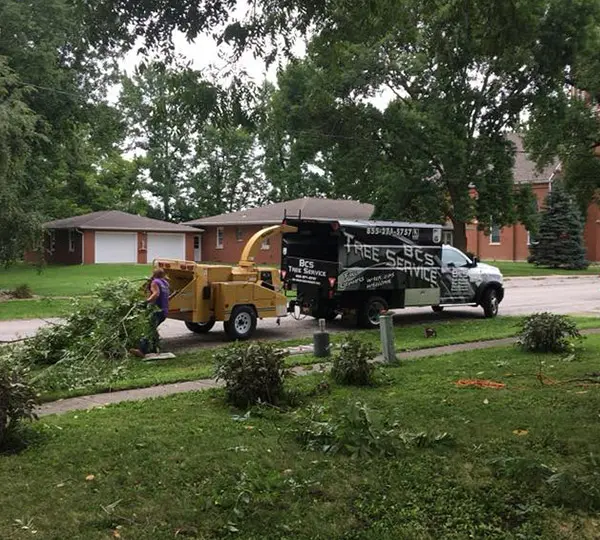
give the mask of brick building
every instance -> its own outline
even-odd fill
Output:
[[[268,226],[282,223],[285,214],[297,216],[299,214],[306,218],[357,219],[369,219],[374,210],[373,205],[349,200],[334,200],[308,197],[285,202],[272,204],[261,207],[194,220],[184,224],[200,228],[204,231],[196,247],[201,253],[201,261],[234,263],[239,260],[243,247],[254,233]],[[256,259],[257,263],[279,265],[281,253],[281,237],[277,235],[264,242]]]
[[[43,225],[48,232],[46,237],[45,250],[47,262],[53,264],[136,263],[150,263],[156,257],[184,259],[194,259],[194,246],[201,231],[193,228],[118,211],[102,211],[49,222]],[[31,261],[34,254],[30,254],[26,258]]]
[[[467,249],[483,260],[499,260],[522,261],[526,260],[529,254],[530,235],[522,224],[500,228],[492,224],[490,234],[486,235],[483,231],[477,230],[477,223],[473,223],[467,226]],[[522,138],[516,134],[509,134],[509,139],[515,144],[516,150],[513,175],[516,184],[530,183],[537,200],[539,209],[541,210],[554,181],[560,178],[560,163],[556,162],[541,171],[537,171],[535,163],[528,156],[524,150]],[[588,209],[584,232],[584,238],[588,261],[600,261],[600,208],[596,202],[591,201]]]

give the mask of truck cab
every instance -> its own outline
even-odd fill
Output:
[[[498,268],[470,258],[455,247],[448,245],[442,245],[440,288],[440,304],[431,306],[436,311],[442,311],[445,306],[468,305],[481,306],[487,318],[497,316],[499,305],[504,296],[503,281],[503,276]]]

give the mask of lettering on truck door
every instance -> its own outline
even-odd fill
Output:
[[[441,304],[460,304],[469,303],[474,302],[475,292],[470,280],[469,270],[470,266],[470,262],[465,255],[456,249],[450,246],[444,246],[442,250],[442,275],[440,297]]]

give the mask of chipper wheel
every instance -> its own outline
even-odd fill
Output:
[[[224,322],[224,329],[229,338],[233,340],[246,340],[250,338],[256,329],[257,321],[257,317],[253,308],[249,306],[236,306],[233,310],[229,321]]]
[[[213,327],[215,323],[214,319],[204,323],[197,323],[186,321],[185,322],[187,329],[195,333],[201,334],[208,333]]]

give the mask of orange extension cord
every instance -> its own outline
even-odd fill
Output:
[[[483,388],[487,388],[498,389],[505,388],[505,384],[489,380],[479,379],[461,379],[456,382],[456,386],[461,387],[473,386]]]

